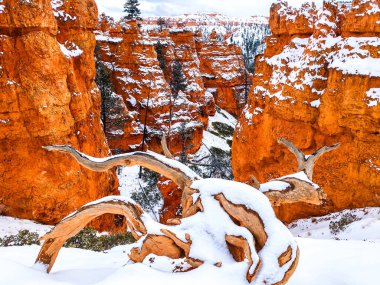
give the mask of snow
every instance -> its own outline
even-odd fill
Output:
[[[287,189],[291,186],[289,183],[282,181],[271,181],[261,184],[260,185],[259,191],[263,193],[270,191],[283,191]]]
[[[16,235],[19,231],[24,230],[28,230],[31,232],[35,232],[39,234],[41,236],[50,231],[52,227],[52,226],[45,225],[39,224],[29,220],[20,219],[9,217],[4,216],[0,216],[0,238],[4,238],[5,236]]]
[[[151,151],[143,152],[136,152],[121,154],[103,158],[96,158],[85,154],[78,151],[82,157],[94,162],[103,162],[116,158],[123,158],[128,159],[128,157],[141,154],[142,155],[147,155],[173,168],[179,169],[180,170],[184,173],[191,179],[193,180],[200,179],[200,176],[193,171],[188,167],[179,162],[172,159],[169,159],[164,156]]]
[[[166,272],[164,266],[158,270],[143,264],[128,262],[127,253],[129,246],[120,246],[106,252],[94,252],[86,250],[62,248],[51,273],[47,275],[39,266],[33,265],[39,250],[40,246],[25,246],[23,247],[14,247],[0,248],[1,285],[25,284],[52,285],[58,284],[73,285],[82,285],[99,284],[106,285],[121,284],[192,285],[196,283],[202,284],[235,285],[249,285],[244,276],[246,269],[246,263],[237,263],[224,265],[220,268],[207,264],[189,272],[181,273],[172,273]],[[313,239],[296,238],[301,253],[298,268],[286,285],[359,285],[378,285],[379,276],[378,265],[378,258],[380,251],[380,243],[374,243],[358,241],[317,240]]]
[[[372,107],[377,106],[380,101],[380,88],[370,88],[366,93],[366,95],[368,99],[368,104],[367,102],[368,107]]]
[[[287,225],[294,236],[305,238],[324,239],[354,240],[371,241],[375,241],[380,243],[380,208],[376,207],[368,207],[370,208],[365,208],[350,210],[345,210],[320,217],[315,217],[307,219],[301,219]],[[341,226],[339,231],[330,230],[330,226],[339,223]],[[345,216],[349,218],[346,223],[342,217],[346,217]]]
[[[80,56],[83,52],[75,43],[71,43],[67,41],[63,44],[59,43],[60,48],[62,52],[67,58],[71,58]]]
[[[247,208],[257,213],[260,217],[266,231],[268,238],[264,246],[259,253],[260,259],[262,263],[257,276],[253,284],[265,284],[269,282],[273,284],[281,280],[293,261],[295,257],[297,246],[290,233],[282,223],[276,219],[273,209],[267,197],[255,189],[245,184],[237,182],[211,178],[199,180],[194,182],[191,187],[199,190],[201,200],[206,212],[207,203],[211,203],[210,199],[216,195],[221,193],[229,201],[236,205],[243,205]],[[278,263],[278,259],[281,254],[287,250],[289,245],[292,249],[293,254],[290,261],[280,267]],[[215,219],[218,219],[224,223],[224,227],[228,227],[227,219],[221,217],[222,213],[215,213]],[[281,235],[281,239],[277,238]]]
[[[119,43],[123,41],[123,39],[119,37],[112,37],[108,35],[104,34],[97,34],[96,36],[96,40],[102,42],[104,42]]]
[[[288,178],[295,178],[299,180],[304,181],[310,184],[315,188],[320,188],[320,187],[309,179],[304,171],[300,171],[300,172],[295,173],[278,178],[278,180]]]

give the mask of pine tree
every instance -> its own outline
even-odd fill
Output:
[[[186,89],[186,80],[182,70],[182,66],[180,62],[176,59],[173,63],[172,68],[172,78],[170,82],[170,86],[174,99],[177,99],[178,95],[180,91],[185,91]]]
[[[158,58],[160,68],[163,70],[164,74],[166,74],[166,64],[165,57],[164,46],[159,40],[155,46],[155,48],[157,55],[157,60]]]
[[[123,114],[123,102],[119,102],[122,100],[122,96],[117,96],[114,92],[114,87],[111,80],[111,72],[104,64],[101,60],[100,55],[100,46],[96,44],[95,51],[95,59],[96,73],[95,82],[100,90],[101,96],[101,119],[103,123],[103,130],[105,134],[110,133],[114,129],[123,129],[127,119]],[[110,116],[114,119],[109,120]]]
[[[137,1],[139,0],[129,0],[125,2],[123,12],[127,13],[127,16],[126,14],[125,19],[130,20],[142,20],[141,16],[141,12],[139,8],[137,7],[141,4]]]
[[[186,85],[186,80],[182,70],[182,66],[180,62],[177,60],[175,60],[172,65],[170,87],[171,91],[170,100],[170,106],[169,123],[168,138],[169,136],[168,145],[169,148],[170,142],[171,122],[172,122],[173,110],[174,105],[180,91],[185,91],[187,86]]]
[[[159,28],[159,31],[161,31],[166,28],[168,27],[168,25],[165,19],[161,17],[160,16],[157,20],[157,24]]]

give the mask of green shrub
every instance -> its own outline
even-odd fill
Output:
[[[212,128],[215,130],[209,130],[211,133],[219,137],[226,138],[232,137],[234,133],[234,128],[226,124],[219,122],[212,122]]]
[[[69,239],[65,242],[64,247],[73,248],[79,248],[88,250],[99,251],[103,251],[108,250],[116,246],[134,243],[135,241],[131,233],[127,233],[111,235],[107,234],[103,235],[99,235],[97,231],[93,229],[89,228],[85,228],[75,236]]]
[[[99,235],[97,231],[93,229],[89,228],[85,228],[75,236],[67,240],[63,247],[78,248],[96,251],[101,251],[108,250],[115,246],[134,243],[135,241],[131,233],[127,233],[111,235],[107,234]],[[26,230],[22,230],[16,235],[5,236],[4,238],[0,238],[0,247],[16,246],[34,245],[40,245],[39,236],[37,233]]]
[[[40,243],[38,234],[34,232],[30,232],[29,230],[20,230],[17,235],[15,235],[5,236],[4,238],[0,238],[0,247],[16,246],[31,245],[35,244],[39,245]]]

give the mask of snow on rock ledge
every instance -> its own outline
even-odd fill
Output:
[[[321,11],[307,5],[297,9],[290,7],[283,1],[277,1],[271,8],[270,24],[273,34],[266,41],[267,47],[263,55],[257,58],[253,84],[247,104],[239,121],[232,148],[232,164],[235,178],[239,181],[248,181],[253,174],[260,181],[267,181],[295,171],[296,166],[290,153],[285,151],[276,141],[280,137],[285,137],[306,153],[311,153],[320,146],[342,142],[341,148],[320,160],[315,169],[315,182],[322,186],[332,203],[323,207],[299,205],[283,206],[275,209],[283,221],[289,222],[297,218],[312,216],[348,208],[380,204],[379,178],[375,169],[362,162],[371,160],[379,165],[380,136],[378,135],[380,122],[379,92],[380,80],[380,40],[378,36],[380,31],[380,14],[377,8],[379,2],[375,0],[355,1],[352,8],[326,0]]]

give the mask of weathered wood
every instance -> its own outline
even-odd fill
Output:
[[[72,215],[66,218],[51,231],[42,238],[45,242],[36,261],[47,265],[47,271],[50,271],[58,255],[60,249],[66,240],[76,234],[93,219],[105,213],[120,214],[126,216],[127,224],[136,239],[145,236],[141,244],[131,250],[129,256],[132,261],[141,262],[150,254],[161,256],[166,256],[173,259],[185,258],[186,262],[190,265],[190,270],[204,264],[202,260],[195,259],[189,256],[192,240],[189,234],[185,234],[186,242],[176,236],[176,227],[162,226],[161,230],[162,236],[158,233],[153,234],[148,232],[141,217],[144,212],[137,204],[117,201],[104,201],[84,206]],[[138,152],[97,159],[81,153],[69,146],[49,146],[46,150],[68,153],[84,166],[95,171],[105,171],[115,166],[120,165],[130,166],[135,165],[143,166],[164,175],[178,184],[183,190],[182,202],[183,210],[183,217],[191,216],[204,211],[200,195],[194,203],[192,195],[200,191],[191,188],[192,182],[201,178],[184,166],[180,166],[177,162],[156,154]],[[246,277],[249,282],[254,280],[260,270],[261,264],[260,260],[253,264],[253,256],[265,246],[268,239],[268,234],[265,230],[264,224],[259,214],[247,208],[243,205],[236,205],[227,199],[221,192],[214,196],[222,208],[238,226],[246,228],[252,235],[253,248],[250,247],[251,242],[240,236],[225,235],[225,239],[231,254],[238,261],[249,260],[250,266]],[[280,191],[273,196],[270,190],[267,196],[272,196],[273,203],[282,203],[296,198],[314,202],[320,199],[313,185],[309,183],[310,189],[301,184],[306,181],[289,178],[285,182],[294,185],[289,192],[295,191],[290,195],[285,191]],[[295,257],[291,246],[286,251],[278,256],[278,260],[280,267],[292,260],[292,264],[279,284],[284,284],[295,269],[298,258],[298,249]],[[181,225],[181,219],[171,221],[176,225]],[[220,262],[216,261],[216,266],[221,266]],[[167,148],[166,155],[171,154]]]
[[[237,224],[246,228],[251,232],[255,239],[255,244],[257,252],[261,250],[265,244],[268,238],[268,236],[265,230],[264,225],[260,216],[255,212],[244,207],[244,205],[236,205],[231,202],[225,198],[224,194],[219,194],[214,197],[220,204],[224,210],[231,218]]]
[[[264,193],[269,200],[273,206],[280,206],[284,204],[289,204],[302,202],[315,205],[321,205],[326,201],[327,197],[325,193],[322,189],[316,187],[312,184],[306,181],[295,178],[289,178],[283,178],[276,181],[284,181],[292,186],[289,190],[275,191],[268,191]]]
[[[335,144],[331,146],[324,146],[320,148],[316,151],[310,155],[307,156],[291,142],[287,140],[284,138],[279,138],[278,143],[282,144],[288,148],[288,150],[294,154],[297,160],[298,166],[298,172],[303,171],[305,172],[308,178],[312,181],[314,168],[315,166],[316,161],[324,154],[331,151],[336,149],[340,147],[340,143]]]
[[[308,157],[306,161],[305,172],[308,178],[311,180],[313,179],[313,173],[316,161],[323,155],[328,152],[335,150],[340,147],[340,143],[338,143],[331,146],[324,146],[319,149],[313,153]]]
[[[171,153],[169,149],[167,144],[166,135],[163,133],[161,140],[161,146],[163,150],[165,157],[166,157],[170,159],[174,159],[174,157]]]
[[[85,206],[79,209],[78,211],[64,219],[58,224],[56,225],[54,229],[42,237],[40,239],[45,241],[36,260],[36,263],[41,263],[47,266],[47,272],[50,272],[54,264],[60,250],[66,240],[74,236],[78,233],[90,222],[94,219],[104,214],[116,214],[125,216],[127,225],[135,239],[139,239],[142,235],[146,234],[146,229],[140,217],[143,212],[142,208],[136,204],[129,203],[118,201],[110,201],[108,202],[104,202],[97,204]]]
[[[255,176],[251,175],[251,178],[252,184],[250,185],[256,189],[259,189],[260,187],[260,183],[259,181]]]
[[[293,153],[297,160],[297,168],[298,166],[297,172],[303,171],[305,169],[305,165],[306,159],[304,153],[299,149],[291,142],[287,140],[284,138],[279,138],[278,141],[278,143],[282,144],[287,147],[289,151]]]
[[[182,169],[171,165],[170,160],[160,155],[147,152],[135,152],[117,155],[104,158],[95,158],[84,154],[78,151],[71,146],[67,145],[57,145],[55,146],[46,146],[42,148],[50,151],[68,153],[74,158],[83,166],[91,170],[98,172],[104,172],[116,166],[131,166],[138,165],[144,167],[161,174],[175,182],[183,190],[186,186],[190,186],[195,179],[201,178],[190,169],[184,165],[181,165]],[[178,161],[172,160],[174,165],[178,165]],[[191,176],[187,175],[191,173]]]
[[[248,270],[246,275],[246,279],[251,283],[255,278],[259,270],[261,265],[261,261],[259,259],[259,261],[255,266],[251,257],[251,249],[246,239],[242,237],[238,236],[226,235],[225,238],[228,245],[229,250],[234,259],[239,262],[246,260],[248,260],[249,264],[249,270],[253,265],[255,268],[252,274]]]

